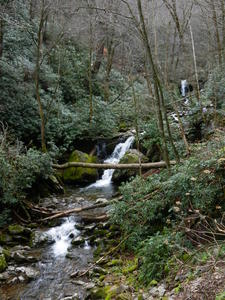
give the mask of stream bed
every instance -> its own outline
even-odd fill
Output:
[[[71,279],[71,273],[85,271],[93,260],[93,253],[96,246],[89,241],[93,230],[97,224],[93,223],[89,224],[83,222],[81,216],[71,216],[58,220],[59,225],[52,227],[38,229],[34,231],[38,239],[45,241],[47,245],[34,247],[30,248],[25,245],[26,254],[34,258],[35,262],[27,263],[10,264],[7,271],[10,279],[7,284],[0,284],[0,300],[30,300],[35,299],[40,300],[85,299],[88,290],[95,285],[86,277]],[[114,189],[111,184],[105,188],[97,189],[93,187],[89,189],[69,189],[65,195],[61,196],[54,196],[41,200],[46,207],[56,207],[63,210],[77,207],[90,205],[104,201],[109,201],[113,194]],[[31,281],[28,283],[22,275],[29,270],[35,273]],[[103,209],[99,209],[91,212],[91,215],[96,216],[103,213]]]
[[[70,274],[85,272],[93,261],[93,253],[98,241],[93,238],[93,229],[100,225],[90,221],[93,217],[97,217],[106,213],[106,208],[100,208],[88,212],[59,219],[57,224],[45,228],[33,229],[32,233],[33,237],[32,247],[17,245],[11,250],[16,261],[9,262],[7,270],[0,275],[0,300],[80,300],[85,299],[89,289],[93,288],[96,285],[86,276],[72,278]],[[85,188],[68,188],[65,195],[47,197],[39,203],[44,207],[56,210],[65,210],[107,202],[111,199],[115,191],[111,181],[114,170],[105,170],[101,179]],[[133,135],[124,142],[118,144],[109,158],[104,161],[107,163],[118,163],[125,153],[131,146],[134,140]],[[102,228],[108,224],[101,223]]]

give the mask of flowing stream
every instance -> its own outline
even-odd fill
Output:
[[[61,300],[84,299],[89,285],[92,284],[88,278],[77,279],[73,279],[69,276],[76,271],[86,270],[93,259],[93,252],[96,246],[90,246],[89,239],[87,232],[87,226],[83,224],[79,216],[71,216],[61,220],[61,224],[55,227],[38,230],[39,234],[51,242],[47,246],[39,247],[39,249],[30,249],[31,255],[36,255],[38,261],[28,265],[38,270],[39,274],[36,279],[28,283],[21,283],[9,286],[5,289],[0,289],[0,300],[18,300]],[[66,195],[49,197],[43,200],[45,205],[50,206],[53,202],[58,209],[68,209],[85,205],[90,205],[98,199],[103,198],[110,200],[113,194],[113,186],[111,181],[114,170],[106,170],[103,174],[100,180],[84,189],[70,189]],[[110,157],[103,162],[107,163],[118,163],[125,153],[131,146],[134,140],[133,135],[124,142],[118,144]],[[71,245],[72,240],[81,237],[83,240],[80,245]]]

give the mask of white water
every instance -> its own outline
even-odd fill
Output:
[[[125,142],[121,143],[118,144],[115,148],[112,154],[109,158],[104,161],[104,163],[109,163],[118,164],[120,160],[125,154],[127,150],[129,150],[134,140],[134,136],[130,136]],[[111,184],[111,180],[114,172],[114,169],[107,169],[109,170],[105,170],[103,174],[101,179],[96,181],[97,182],[93,184],[89,186],[88,185],[88,189],[93,187],[97,188],[107,186]]]
[[[52,238],[55,242],[52,247],[52,250],[55,257],[61,256],[65,256],[67,252],[68,247],[70,246],[71,242],[72,239],[70,235],[73,235],[75,238],[79,233],[79,232],[75,227],[76,222],[75,222],[73,218],[67,218],[63,224],[59,226],[49,229],[46,234]]]
[[[184,98],[186,95],[186,91],[185,90],[187,86],[187,80],[181,80],[181,93]]]

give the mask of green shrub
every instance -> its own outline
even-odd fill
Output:
[[[11,210],[16,208],[16,207],[20,206],[22,200],[24,200],[32,188],[33,184],[43,179],[46,179],[52,173],[51,162],[50,158],[47,154],[43,154],[36,150],[30,149],[26,152],[22,152],[20,147],[16,146],[1,147],[0,150],[0,212],[1,210],[0,219],[0,226],[9,217]],[[22,149],[23,151],[26,149]]]
[[[171,177],[166,170],[161,170],[159,174],[155,174],[145,179],[137,177],[132,181],[122,186],[120,190],[123,196],[123,200],[115,204],[112,215],[112,221],[120,226],[125,236],[130,235],[126,245],[131,248],[135,249],[142,240],[162,229],[167,222],[175,222],[180,221],[191,213],[197,211],[203,215],[207,215],[213,218],[220,218],[225,208],[224,195],[225,181],[224,164],[225,166],[224,151],[216,149],[222,145],[212,146],[209,142],[207,150],[203,151],[205,156],[201,153],[188,159],[180,164],[173,167]]]
[[[139,255],[141,259],[141,263],[140,274],[139,278],[141,282],[145,284],[149,284],[153,280],[162,280],[163,276],[167,274],[168,270],[168,264],[170,260],[171,262],[172,257],[180,247],[180,238],[181,238],[180,234],[173,233],[169,232],[165,232],[162,234],[158,233],[141,243],[141,250],[139,251]]]

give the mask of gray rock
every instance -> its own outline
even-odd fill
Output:
[[[17,266],[16,271],[21,273],[25,275],[28,279],[32,280],[38,277],[40,273],[36,269],[29,267],[18,267]]]
[[[3,272],[5,273],[1,273],[0,276],[0,281],[6,281],[10,278],[10,274],[7,272]]]
[[[50,245],[54,243],[54,239],[50,236],[45,233],[39,232],[40,231],[36,231],[33,233],[32,240],[32,246],[35,247],[41,246],[44,245]]]
[[[18,279],[19,278],[16,277],[12,278],[9,282],[10,284],[14,284],[18,283]]]
[[[83,237],[79,236],[75,238],[71,241],[71,244],[76,246],[83,245],[85,243],[85,239]]]
[[[85,288],[88,290],[93,289],[95,287],[95,283],[91,282],[90,283],[86,283]]]
[[[105,204],[109,202],[106,198],[99,198],[96,200],[96,204]]]
[[[22,283],[26,281],[26,280],[21,274],[18,278],[19,282],[21,282]]]
[[[163,284],[159,286],[158,289],[158,293],[160,297],[163,297],[165,295],[166,291],[165,284],[164,286]]]

